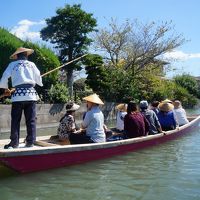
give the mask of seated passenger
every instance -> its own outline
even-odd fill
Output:
[[[160,102],[158,101],[153,101],[151,105],[151,110],[153,110],[156,114],[157,115],[159,111],[159,110],[158,106]]]
[[[124,130],[124,118],[127,113],[127,104],[120,104],[116,106],[117,112],[117,116],[116,127],[116,131],[119,132],[123,132]]]
[[[183,109],[183,108],[180,101],[176,100],[173,102],[174,106],[174,111],[176,119],[177,122],[179,126],[185,125],[185,124],[189,123],[188,118],[187,120],[185,109]]]
[[[124,130],[127,138],[133,138],[142,136],[146,136],[148,134],[150,125],[149,124],[148,120],[139,112],[137,108],[137,104],[134,102],[132,101],[128,103],[127,112],[127,114],[124,119]]]
[[[159,107],[158,119],[161,125],[163,131],[166,131],[176,129],[176,121],[175,116],[173,111],[174,107],[172,103],[161,102],[158,107]]]
[[[71,103],[66,104],[66,114],[60,119],[60,123],[58,128],[57,130],[57,134],[60,141],[64,143],[62,144],[68,143],[69,137],[70,134],[76,132],[76,126],[74,116],[76,110],[79,109],[80,106],[74,103],[70,102]]]
[[[156,114],[153,110],[148,109],[148,102],[146,101],[141,101],[140,104],[141,113],[144,115],[149,122],[150,126],[149,133],[151,135],[157,134],[162,132],[162,129],[160,123]]]
[[[92,143],[104,142],[106,141],[106,137],[104,129],[104,118],[103,114],[100,109],[99,106],[104,104],[97,94],[94,94],[83,98],[83,100],[86,100],[87,106],[87,111],[84,118],[82,125],[82,128],[85,129],[85,133],[75,134],[71,134],[70,137],[70,142],[73,144]]]

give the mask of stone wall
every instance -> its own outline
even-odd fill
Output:
[[[52,127],[54,127],[58,125],[60,119],[65,113],[65,104],[37,104],[37,128]],[[0,133],[6,132],[10,132],[11,116],[11,105],[6,105],[0,104],[0,111],[1,109],[0,116]],[[101,108],[103,112],[105,117],[105,121],[114,119],[116,115],[114,108],[116,104],[112,103],[105,103],[105,105]],[[79,124],[81,123],[83,114],[86,110],[86,106],[87,105],[83,104],[80,107],[80,109],[76,111],[75,115],[76,123]],[[24,115],[22,115],[21,126],[21,130],[25,130],[25,124]]]

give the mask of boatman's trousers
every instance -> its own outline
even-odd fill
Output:
[[[26,142],[28,144],[32,144],[35,142],[36,138],[36,102],[34,101],[24,101],[22,102],[14,102],[12,103],[11,118],[11,135],[10,137],[11,141],[11,145],[17,145],[19,144],[20,132],[20,123],[22,115],[23,110],[24,112],[25,119],[27,131]]]

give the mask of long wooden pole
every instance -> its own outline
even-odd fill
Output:
[[[66,66],[78,60],[79,60],[89,54],[85,54],[75,59],[63,64],[63,65],[60,66],[45,73],[41,75],[41,77],[45,76],[53,72]],[[0,94],[0,99],[7,96],[10,96],[6,94],[2,94],[1,96]],[[11,89],[11,93],[15,91],[15,89]]]
[[[55,71],[68,65],[71,64],[71,63],[76,61],[79,60],[89,54],[85,54],[79,57],[64,64],[56,68],[45,73],[41,75],[41,77],[45,76]]]

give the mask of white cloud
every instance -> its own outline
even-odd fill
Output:
[[[172,52],[168,52],[163,55],[163,58],[169,60],[173,59],[174,60],[184,61],[194,58],[200,58],[200,53],[185,53],[182,51],[170,51]]]
[[[42,26],[45,25],[45,21],[41,20],[43,21],[36,22],[25,19],[20,21],[19,21],[17,25],[12,28],[11,33],[15,35],[21,39],[26,40],[26,39],[31,40],[38,40],[42,39],[40,37],[40,32],[38,31],[31,31],[31,29],[34,25],[37,29],[38,26]]]

